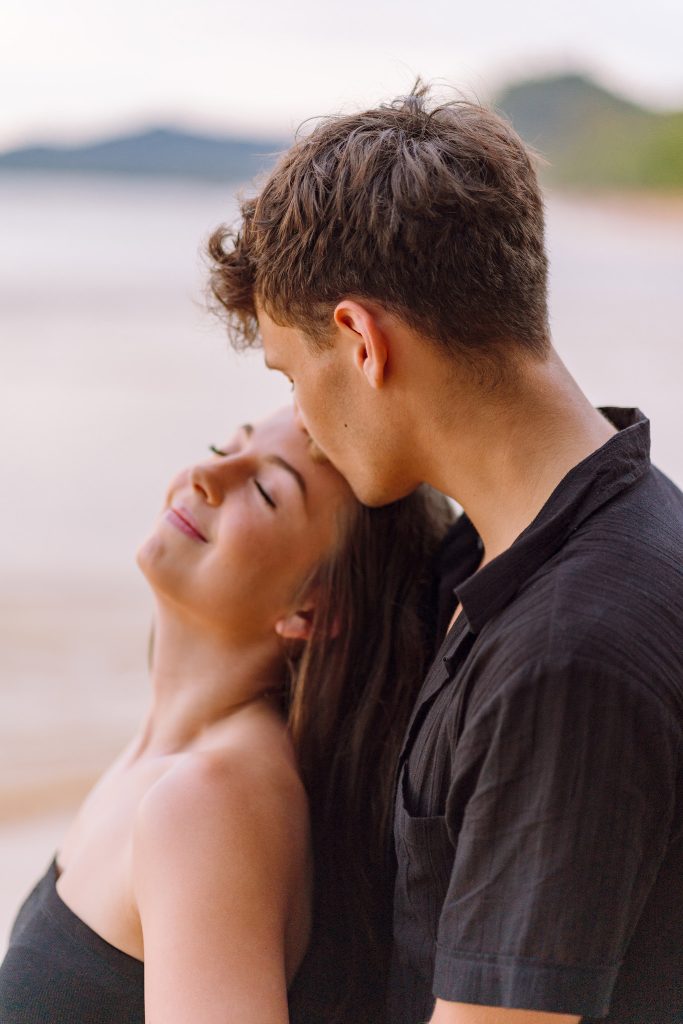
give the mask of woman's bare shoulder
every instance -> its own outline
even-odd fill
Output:
[[[237,718],[220,734],[216,733],[208,743],[183,753],[145,795],[137,811],[134,836],[140,852],[172,842],[175,847],[182,846],[186,835],[195,849],[200,842],[208,853],[213,848],[220,852],[265,840],[268,846],[267,859],[299,860],[306,857],[309,839],[308,804],[284,723],[266,715],[251,714]]]
[[[310,843],[307,801],[295,765],[273,724],[255,716],[218,742],[184,752],[146,794],[139,807],[133,834],[133,889],[144,935],[146,996],[155,1007],[163,1007],[159,1019],[168,1019],[168,978],[186,975],[181,1003],[190,987],[199,990],[198,1003],[210,991],[217,1007],[229,1005],[246,989],[268,985],[285,1008],[286,985],[302,960],[310,928]]]

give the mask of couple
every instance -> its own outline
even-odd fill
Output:
[[[237,1022],[325,1024],[551,1024],[603,1020],[616,1024],[672,1024],[683,1015],[683,641],[683,495],[649,463],[648,422],[638,410],[594,410],[553,351],[548,332],[542,200],[529,154],[509,126],[487,110],[464,102],[433,108],[421,86],[388,106],[324,121],[283,156],[256,199],[244,202],[239,232],[218,231],[211,240],[212,287],[236,344],[262,343],[267,364],[293,380],[297,408],[246,429],[172,483],[163,515],[138,558],[157,598],[152,711],[136,739],[90,794],[51,866],[19,913],[0,978],[0,1019],[11,1024],[60,1021]],[[439,493],[453,496],[465,511],[444,535],[450,514]]]

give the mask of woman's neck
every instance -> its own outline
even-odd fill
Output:
[[[159,601],[154,629],[151,672],[152,694],[150,709],[133,745],[130,760],[178,753],[191,747],[212,728],[249,703],[275,694],[282,685],[282,656],[276,636],[247,644],[203,628],[199,624],[172,611]]]

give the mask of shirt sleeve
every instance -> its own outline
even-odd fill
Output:
[[[680,737],[668,710],[650,688],[611,674],[605,667],[574,659],[564,667],[529,666],[477,705],[474,694],[457,749],[445,818],[456,851],[439,923],[433,995],[446,1000],[597,1017],[607,1015],[611,992],[627,945],[669,843],[674,813],[675,783]]]

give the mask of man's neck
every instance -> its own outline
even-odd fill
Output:
[[[572,468],[599,448],[615,433],[615,428],[593,408],[554,351],[547,361],[527,364],[512,388],[491,397],[481,392],[467,396],[458,395],[453,418],[424,433],[424,443],[430,470],[427,481],[452,497],[462,506],[481,536],[484,547],[484,564],[501,554],[535,518],[559,483]]]

